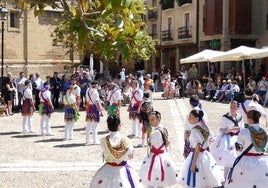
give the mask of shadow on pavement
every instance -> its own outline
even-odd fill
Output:
[[[26,138],[37,137],[41,136],[38,134],[31,134],[27,135],[20,135],[12,136],[12,138]]]
[[[52,130],[54,127],[55,129],[58,128],[64,128],[66,126],[63,125],[61,126],[51,126]]]
[[[0,135],[11,135],[20,134],[22,132],[16,132],[12,131],[14,132],[0,132]]]
[[[85,127],[83,128],[77,128],[73,130],[75,131],[85,131],[86,130]]]
[[[57,138],[52,138],[50,139],[46,139],[35,141],[35,143],[44,142],[57,142],[64,141],[64,138],[59,138],[61,139]]]
[[[98,131],[98,135],[102,135],[107,134],[109,133],[108,129],[107,131]]]
[[[76,143],[70,143],[72,144],[68,144],[56,145],[53,147],[58,148],[65,148],[78,147],[85,146],[85,143],[78,143],[80,144]]]

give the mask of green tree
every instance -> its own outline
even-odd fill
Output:
[[[75,0],[71,1],[65,0],[56,1],[48,0],[14,0],[15,4],[19,5],[24,9],[34,9],[35,16],[39,15],[42,16],[45,7],[49,6],[54,9],[59,8],[63,10],[62,19],[58,20],[57,19],[58,25],[52,34],[51,34],[54,45],[61,45],[65,48],[79,51],[81,53],[93,53],[100,56],[105,60],[113,59],[119,52],[125,60],[132,58],[140,58],[146,60],[155,52],[155,47],[156,41],[149,36],[144,29],[146,25],[143,19],[146,13],[146,9],[143,0]]]

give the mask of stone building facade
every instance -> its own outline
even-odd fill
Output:
[[[56,25],[55,19],[59,18],[61,12],[47,8],[44,15],[35,17],[33,10],[23,11],[8,5],[7,6],[9,12],[6,14],[5,19],[0,21],[4,23],[4,33],[3,43],[4,75],[5,76],[7,72],[12,72],[14,76],[18,75],[20,71],[24,71],[27,77],[31,73],[40,72],[41,76],[52,75],[54,71],[65,72],[64,67],[78,64],[83,60],[81,55],[77,53],[67,54],[65,49],[60,46],[56,47],[52,45],[52,41],[51,34],[54,30]]]

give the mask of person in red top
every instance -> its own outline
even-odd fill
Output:
[[[169,91],[170,83],[168,79],[166,77],[162,83],[162,86],[164,90],[164,99],[168,99],[169,95]]]
[[[147,73],[146,78],[144,82],[144,86],[145,92],[149,93],[150,97],[149,95],[149,99],[151,100],[152,103],[152,93],[154,85],[154,83],[152,79],[151,80],[151,76],[152,75],[148,74]]]

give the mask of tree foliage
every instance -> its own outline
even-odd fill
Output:
[[[107,60],[113,59],[120,52],[125,60],[132,58],[148,59],[155,50],[156,41],[154,40],[143,30],[146,26],[143,20],[146,10],[143,0],[77,0],[73,1],[63,0],[58,1],[46,0],[14,0],[15,4],[19,5],[24,9],[33,9],[36,16],[39,15],[41,16],[44,12],[45,7],[49,6],[55,9],[59,9],[63,10],[62,15],[62,19],[58,20],[58,25],[52,34],[53,42],[54,45],[61,45],[65,48],[79,51],[81,53],[94,53]]]

